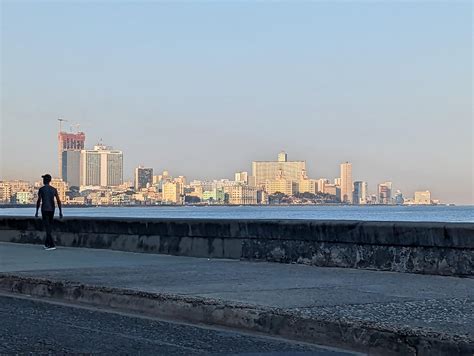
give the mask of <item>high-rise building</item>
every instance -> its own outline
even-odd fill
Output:
[[[59,170],[58,174],[60,178],[65,180],[65,175],[66,177],[68,170],[70,175],[75,177],[80,173],[72,173],[74,168],[68,168],[68,162],[63,162],[64,157],[63,152],[66,151],[80,151],[84,149],[85,139],[85,133],[83,132],[72,133],[61,131],[58,134],[58,148]],[[75,158],[71,158],[69,162],[77,169]]]
[[[392,182],[385,182],[378,185],[377,192],[378,203],[381,204],[391,204],[392,192]]]
[[[153,184],[153,168],[147,168],[139,166],[135,170],[135,190],[139,190],[143,188],[147,188]]]
[[[266,182],[270,180],[274,180],[281,171],[285,179],[292,181],[298,181],[300,178],[302,170],[306,169],[306,161],[288,161],[287,156],[285,152],[281,152],[278,156],[278,161],[256,161],[252,162],[252,174],[255,178],[255,182],[258,187],[263,186]]]
[[[356,181],[355,183],[354,181],[353,200],[353,204],[358,204],[362,205],[363,204],[367,204],[367,182],[361,181]]]
[[[396,205],[403,205],[404,203],[404,198],[402,192],[399,190],[397,190],[394,195],[393,200]]]
[[[417,204],[431,204],[431,195],[430,191],[416,191],[414,195],[414,203]]]
[[[352,164],[348,162],[340,164],[340,176],[341,180],[340,187],[341,202],[352,203],[353,193],[352,169]]]
[[[110,147],[108,147],[100,144],[95,146],[93,150],[82,150],[81,155],[80,186],[100,186],[105,187],[118,186],[123,183],[123,153],[119,150],[114,150]]]
[[[61,179],[68,183],[69,187],[73,186],[80,187],[80,164],[81,150],[63,150],[62,153],[62,164]]]

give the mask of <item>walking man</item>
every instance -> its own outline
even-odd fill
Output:
[[[54,199],[56,199],[59,210],[59,215],[61,219],[63,216],[62,211],[62,207],[60,199],[56,188],[50,186],[51,179],[51,175],[46,174],[42,176],[44,185],[39,190],[38,194],[38,198],[36,206],[36,212],[35,217],[38,217],[38,211],[41,205],[41,212],[43,224],[46,231],[45,246],[45,250],[52,250],[56,249],[53,237],[52,236],[52,228],[54,217],[55,208],[55,204]]]

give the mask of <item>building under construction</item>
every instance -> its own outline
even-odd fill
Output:
[[[58,146],[59,178],[62,179],[69,184],[69,186],[79,186],[80,168],[80,152],[85,148],[85,133],[81,131],[73,132],[69,132],[63,131],[62,126],[63,119],[59,119],[60,126],[58,136]]]

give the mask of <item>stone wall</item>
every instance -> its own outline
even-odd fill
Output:
[[[377,222],[298,220],[239,220],[163,219],[97,218],[66,218],[56,221],[54,235],[59,245],[78,247],[105,248],[128,251],[215,258],[227,258],[292,263],[300,263],[319,266],[357,268],[391,271],[445,275],[472,276],[474,269],[474,223]],[[42,243],[43,236],[41,219],[17,217],[0,217],[0,242]]]

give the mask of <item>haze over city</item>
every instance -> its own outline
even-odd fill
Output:
[[[91,147],[100,140],[123,151],[125,179],[131,179],[135,167],[140,164],[194,179],[232,177],[235,171],[250,170],[251,161],[275,159],[275,152],[286,150],[291,160],[306,160],[310,177],[338,177],[340,162],[352,161],[354,179],[367,181],[371,190],[379,183],[390,180],[402,192],[430,189],[434,196],[445,202],[473,205],[472,44],[471,40],[472,6],[470,2],[418,3],[148,3],[47,3],[2,1],[2,53],[0,179],[20,179],[37,180],[45,172],[57,173],[57,117],[64,117],[71,124],[78,122],[87,134],[87,146]]]

